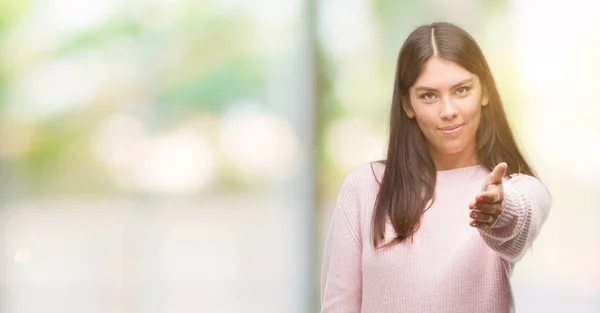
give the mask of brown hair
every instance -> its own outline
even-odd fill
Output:
[[[376,201],[372,221],[372,242],[375,248],[385,248],[401,242],[410,237],[418,230],[423,213],[433,205],[436,180],[436,170],[426,145],[426,141],[415,119],[410,119],[404,110],[402,100],[410,101],[409,88],[414,84],[426,62],[434,55],[457,64],[479,77],[483,90],[489,98],[489,104],[482,107],[480,124],[476,134],[478,158],[481,165],[490,171],[499,163],[504,162],[508,164],[507,175],[521,173],[536,176],[519,151],[510,127],[490,69],[480,48],[471,36],[461,28],[449,23],[436,23],[419,27],[410,34],[399,52],[390,117],[390,134],[386,161],[379,161],[386,164]],[[396,237],[390,242],[379,247],[385,238],[385,226],[388,218],[396,233]]]

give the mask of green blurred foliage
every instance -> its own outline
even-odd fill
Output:
[[[59,38],[54,48],[33,60],[26,60],[26,67],[15,68],[5,53],[0,76],[0,118],[11,113],[3,107],[19,103],[7,103],[3,92],[29,71],[45,64],[87,52],[106,56],[107,65],[111,63],[109,50],[115,42],[127,42],[127,53],[133,54],[144,70],[143,79],[119,94],[107,89],[90,102],[34,122],[35,143],[20,159],[0,158],[0,168],[13,177],[3,177],[7,182],[19,180],[27,182],[21,192],[37,194],[68,193],[101,193],[119,191],[111,181],[107,166],[97,161],[93,154],[91,138],[98,124],[107,117],[123,111],[141,118],[152,131],[169,130],[194,115],[202,114],[219,115],[240,100],[259,100],[264,96],[266,81],[265,56],[255,51],[248,34],[253,26],[242,13],[223,13],[207,4],[195,4],[183,2],[178,10],[180,17],[168,24],[158,27],[147,23],[161,17],[162,12],[148,3],[142,15],[117,12],[105,24],[89,29],[85,29],[68,38]],[[26,1],[2,1],[0,5],[0,41],[18,26],[31,8]],[[230,173],[223,173],[227,187],[237,186],[242,179]],[[121,107],[122,102],[141,101],[141,107]],[[183,47],[180,55],[170,56],[170,49],[178,45]],[[118,73],[116,68],[109,75]],[[15,161],[20,165],[17,171]]]

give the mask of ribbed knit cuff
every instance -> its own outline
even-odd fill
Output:
[[[520,208],[519,197],[514,187],[511,183],[505,182],[503,185],[504,191],[503,210],[499,217],[496,221],[490,228],[501,228],[507,226],[511,224],[516,224],[520,215],[522,214]]]

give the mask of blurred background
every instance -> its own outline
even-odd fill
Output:
[[[109,312],[306,313],[319,311],[319,279],[322,248],[335,198],[345,175],[359,164],[384,158],[396,55],[406,36],[420,24],[442,20],[456,23],[474,36],[487,56],[520,144],[554,197],[553,211],[535,245],[517,266],[512,279],[518,312],[600,312],[600,208],[591,196],[600,194],[600,106],[597,83],[600,70],[600,22],[592,1],[573,0],[568,3],[537,0],[434,0],[418,1],[380,0],[198,0],[2,0],[0,4],[0,313],[58,312]]]

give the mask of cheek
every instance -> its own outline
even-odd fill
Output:
[[[473,108],[463,113],[463,121],[467,123],[468,127],[464,137],[463,136],[464,140],[474,140],[478,131],[481,119],[481,107]]]
[[[415,117],[418,123],[422,130],[425,128],[437,128],[440,122],[439,114],[439,110],[438,110],[432,106],[428,107],[419,105],[414,106]]]
[[[463,121],[468,123],[478,121],[480,116],[482,107],[478,99],[481,99],[478,97],[472,97],[459,102],[459,114]]]
[[[465,122],[466,122],[471,125],[470,126],[477,129],[480,121],[480,114],[481,114],[479,110],[474,110],[470,112],[468,112],[468,115],[464,117]]]

